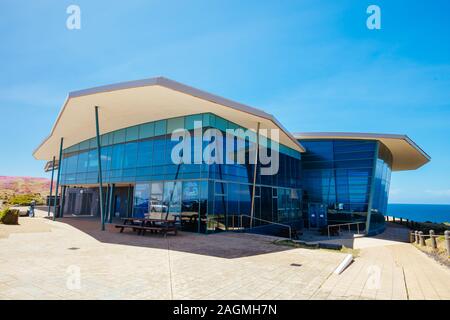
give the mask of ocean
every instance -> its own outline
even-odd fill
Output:
[[[450,205],[444,205],[422,204],[388,204],[388,216],[393,216],[408,219],[419,222],[423,222],[428,221],[440,223],[441,222],[450,222]]]

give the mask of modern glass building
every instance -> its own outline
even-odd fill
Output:
[[[289,134],[273,116],[261,111],[164,78],[153,78],[73,92],[69,94],[49,136],[34,152],[35,159],[48,160],[47,169],[57,169],[57,193],[62,200],[56,216],[103,216],[103,222],[111,222],[121,217],[143,217],[152,212],[179,216],[181,230],[197,232],[233,231],[244,227],[268,233],[271,226],[288,226],[318,228],[331,224],[362,221],[370,235],[383,229],[388,196],[391,171],[416,169],[429,161],[429,157],[406,136],[346,134]],[[172,139],[172,132],[182,129],[190,138],[187,149],[178,155],[194,160],[174,163],[172,151],[181,140]],[[277,170],[272,174],[264,174],[263,170],[272,164],[277,159]],[[263,152],[272,159],[270,163],[262,161]],[[240,150],[244,161],[236,162]]]

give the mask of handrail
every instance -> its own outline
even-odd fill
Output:
[[[258,218],[256,217],[252,217],[248,215],[237,215],[241,217],[241,228],[242,226],[242,218],[243,216],[254,219],[261,221],[266,222],[270,224],[279,225],[285,227],[287,227],[289,231],[289,239],[292,239],[292,229],[290,225],[280,223]],[[250,226],[250,228],[253,228],[253,226]]]
[[[271,224],[277,225],[288,228],[289,232],[289,239],[292,239],[292,227],[289,225],[276,222],[268,221],[270,220],[261,219],[256,217],[252,217],[249,215],[242,214],[240,215],[229,215],[227,216],[228,218],[233,217],[239,217],[239,228],[244,228],[243,225],[243,217],[251,218],[257,220]],[[234,230],[234,219],[232,219],[233,223],[232,227],[233,227]],[[254,228],[253,227],[251,224],[250,229]],[[208,219],[214,220],[214,217],[213,219],[209,218]]]
[[[340,224],[328,225],[327,228],[328,238],[330,238],[330,227],[338,227],[339,233],[340,231],[341,226],[348,226],[348,229],[349,233],[351,229],[350,226],[352,225],[356,225],[357,227],[357,234],[360,234],[359,224],[365,224],[365,222],[355,222],[351,223],[346,223]]]

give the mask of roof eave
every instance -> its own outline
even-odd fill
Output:
[[[424,160],[420,165],[412,167],[398,169],[400,168],[394,164],[392,170],[395,171],[403,171],[414,170],[418,169],[426,164],[431,161],[431,157],[411,139],[407,135],[403,134],[389,134],[367,133],[336,132],[305,132],[303,133],[293,133],[293,136],[297,139],[302,140],[325,139],[359,139],[363,140],[366,139],[370,140],[393,139],[399,139],[404,141],[409,144],[412,148],[422,156]]]
[[[157,85],[201,99],[217,104],[225,106],[242,112],[246,112],[258,117],[260,117],[270,121],[277,127],[281,129],[288,138],[299,148],[300,152],[305,152],[306,150],[290,132],[286,130],[274,116],[263,111],[219,96],[186,85],[163,77],[155,77],[146,79],[130,81],[84,89],[70,92],[67,97],[59,113],[50,133],[39,145],[33,152],[33,157],[37,159],[36,154],[41,147],[52,137],[61,117],[65,110],[70,100],[74,98],[101,93],[117,91],[126,89]]]

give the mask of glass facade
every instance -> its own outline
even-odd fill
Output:
[[[388,149],[380,142],[367,140],[321,140],[301,140],[302,145],[308,150],[302,156],[303,201],[306,220],[310,220],[314,215],[307,214],[313,204],[319,204],[326,208],[326,214],[327,224],[336,224],[350,222],[366,222],[369,209],[371,213],[369,233],[373,233],[384,228],[384,215],[386,211],[392,160],[392,156]]]
[[[252,150],[257,142],[252,137],[226,136],[226,129],[243,129],[234,123],[210,113],[204,113],[146,123],[101,135],[101,147],[102,175],[104,184],[132,185],[134,194],[131,214],[137,217],[141,217],[152,212],[168,212],[180,215],[183,229],[192,231],[205,232],[234,229],[238,225],[239,215],[250,215],[255,165],[249,164]],[[255,208],[253,225],[257,226],[267,221],[290,223],[301,222],[301,157],[300,153],[279,143],[279,171],[273,175],[260,175],[262,165],[258,163],[256,170]],[[170,154],[178,141],[171,141],[171,134],[175,129],[184,128],[193,135],[195,121],[202,121],[203,133],[212,127],[223,133],[223,144],[215,144],[217,148],[210,156],[223,158],[225,163],[228,156],[227,145],[245,146],[245,164],[215,164],[210,164],[203,151],[213,142],[215,137],[200,143],[202,150],[198,150],[198,143],[191,139],[191,160],[199,154],[205,155],[200,163],[182,164],[174,164]],[[98,170],[96,140],[92,138],[64,150],[61,166],[61,185],[78,186],[94,185],[98,183]],[[277,152],[271,148],[273,143],[270,139],[266,143],[270,152]]]
[[[101,136],[102,175],[105,186],[105,206],[113,206],[116,211],[112,216],[119,217],[130,215],[141,217],[157,212],[179,215],[183,231],[210,232],[235,229],[250,221],[242,221],[242,216],[250,217],[252,204],[254,164],[249,164],[256,144],[256,136],[226,136],[226,129],[245,129],[212,113],[204,113],[146,123],[114,131]],[[269,221],[302,227],[303,221],[307,226],[320,228],[326,225],[353,222],[369,222],[369,235],[384,229],[384,216],[386,212],[392,163],[392,154],[386,146],[376,140],[318,139],[300,141],[307,151],[302,154],[279,143],[279,171],[273,175],[262,175],[260,162],[256,167],[256,183],[254,201],[254,227],[265,227]],[[61,186],[80,186],[95,190],[98,180],[98,170],[96,140],[92,138],[64,150],[61,166]],[[189,150],[192,161],[202,154],[200,162],[174,164],[170,155],[179,141],[171,141],[171,132],[182,127],[194,137],[194,123],[202,121],[202,138],[200,143],[192,137]],[[70,203],[65,206],[83,214],[98,214],[98,194],[94,191],[91,196],[88,189],[83,196],[79,191],[69,190]],[[227,164],[227,157],[235,156],[226,149],[232,145],[235,153],[241,145],[245,148],[245,164],[233,163]],[[222,134],[223,140],[220,144],[215,137],[208,137],[205,133],[212,127]],[[274,142],[269,139],[262,142],[272,155]],[[213,144],[217,150],[209,154],[204,152]],[[221,163],[210,163],[211,158],[221,158]],[[83,198],[82,204],[77,207],[76,196]]]

